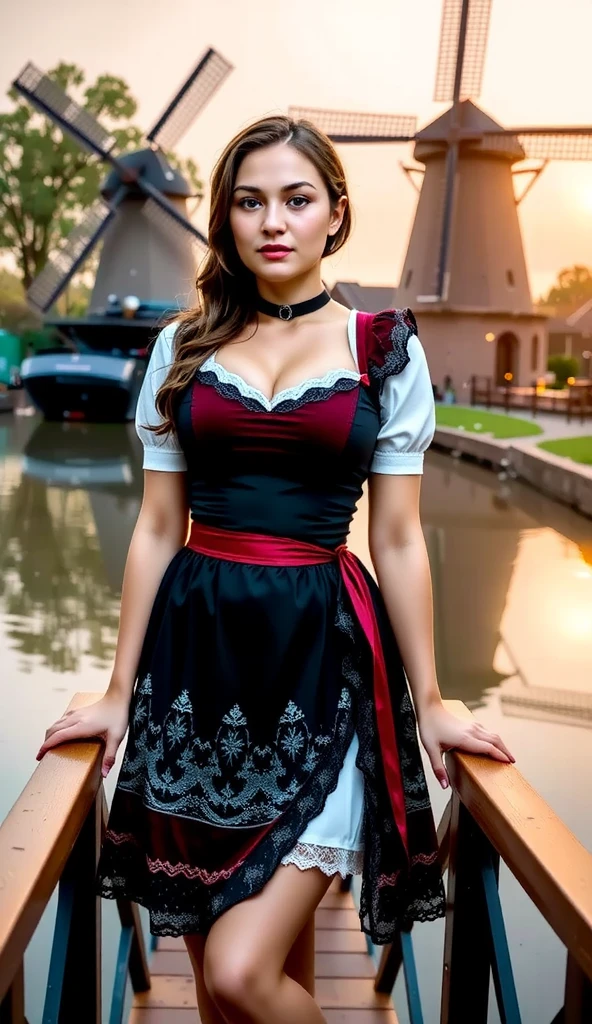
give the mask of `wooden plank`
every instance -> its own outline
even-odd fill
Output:
[[[193,976],[175,976],[157,975],[152,977],[152,985],[150,990],[134,994],[133,1003],[134,1007],[197,1008],[195,985]]]
[[[102,746],[97,739],[63,745],[47,752],[0,827],[0,1001],[5,994],[18,970],[25,951],[61,875],[76,839],[93,803],[101,782],[100,769]],[[99,700],[101,693],[76,693],[69,705],[71,710]]]
[[[356,932],[352,930],[334,929],[323,929],[317,928],[315,932],[315,947],[317,952],[340,952],[347,953],[354,952],[367,953],[367,947],[365,938],[361,931]]]
[[[358,1009],[375,1008],[392,1009],[391,998],[386,994],[375,993],[372,979],[361,979],[355,978],[341,979],[319,978],[316,985],[316,998],[323,1009]]]
[[[158,951],[185,951],[186,947],[182,937],[173,937],[167,936],[158,938]]]
[[[322,978],[375,978],[375,967],[367,952],[357,953],[315,952],[315,975],[317,979]]]
[[[133,1008],[129,1020],[129,1024],[200,1024],[200,1018],[196,1014],[196,1009],[145,1008]]]
[[[397,1018],[394,1009],[378,1009],[328,1009],[324,1011],[326,1016],[327,1024],[397,1024]]]
[[[340,929],[360,931],[360,923],[357,911],[353,909],[318,909],[315,915],[315,922],[317,927],[325,929]]]

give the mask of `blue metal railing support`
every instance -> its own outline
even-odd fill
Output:
[[[499,1013],[502,1024],[521,1024],[521,1017],[505,927],[498,886],[499,856],[483,835],[481,871],[489,919],[492,953],[492,969]]]

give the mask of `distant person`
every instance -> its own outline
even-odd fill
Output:
[[[324,1017],[314,998],[314,912],[334,877],[360,873],[364,882],[361,924],[375,942],[394,941],[400,925],[444,915],[446,906],[434,827],[416,729],[443,789],[449,784],[441,753],[450,748],[514,760],[500,738],[477,723],[458,719],[444,707],[435,675],[427,553],[418,512],[423,455],[434,433],[434,405],[429,370],[411,310],[388,309],[377,314],[353,312],[332,299],[322,284],[322,259],[343,248],[352,224],[344,168],[328,137],[307,122],[274,115],[246,127],[227,144],[212,174],[209,249],[197,275],[198,306],[181,314],[158,334],[143,383],[135,422],[144,446],[144,496],[125,567],[118,643],[110,684],[102,700],[64,716],[48,729],[38,757],[59,743],[99,736],[106,742],[102,774],[110,770],[129,723],[129,734],[99,865],[99,890],[108,898],[128,897],[148,907],[153,934],[184,936],[195,972],[200,1018],[210,1024],[235,1021],[323,1023]],[[369,475],[370,551],[381,589],[346,545],[350,522]]]
[[[450,375],[446,375],[444,379],[443,392],[443,403],[447,405],[456,403],[456,391],[453,384],[452,378]]]

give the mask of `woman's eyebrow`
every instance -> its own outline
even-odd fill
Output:
[[[280,190],[282,193],[294,190],[304,186],[308,186],[316,190],[315,186],[306,181],[300,181],[282,187]],[[233,192],[243,190],[255,193],[261,194],[264,190],[256,186],[248,185],[239,185],[234,188]]]

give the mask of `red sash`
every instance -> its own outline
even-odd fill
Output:
[[[356,615],[372,650],[373,658],[373,687],[379,738],[385,777],[394,816],[405,850],[408,854],[406,817],[403,786],[387,674],[378,626],[369,588],[357,557],[343,544],[334,550],[288,538],[216,528],[193,522],[187,546],[199,553],[209,556],[247,564],[286,566],[297,566],[321,564],[336,560]]]

